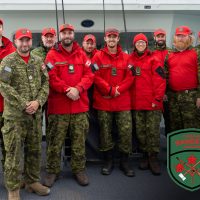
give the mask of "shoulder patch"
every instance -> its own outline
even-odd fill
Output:
[[[160,66],[156,68],[158,69],[154,70],[164,79],[166,78],[165,72],[163,68]]]
[[[92,72],[98,71],[99,69],[98,65],[96,63],[92,64],[92,62],[90,66],[92,70]]]
[[[54,67],[49,61],[46,65],[48,70],[50,70],[54,68]]]
[[[12,77],[11,71],[12,71],[11,67],[7,66],[3,67],[5,68],[0,72],[0,80],[4,82],[9,82],[11,75]]]
[[[5,66],[4,69],[5,71],[10,73],[12,71],[11,67]]]
[[[129,64],[128,67],[131,71],[133,76],[137,75],[136,74],[136,71],[134,67],[134,66]]]

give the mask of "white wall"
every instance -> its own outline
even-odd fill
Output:
[[[173,14],[173,12],[158,12],[130,11],[126,11],[127,31],[152,31],[157,28],[163,28],[167,31],[168,39],[168,45],[170,44],[172,36],[176,27],[180,25],[189,25],[196,33],[200,28],[200,14],[194,12],[194,14]],[[42,28],[52,26],[56,29],[55,11],[2,11],[0,17],[3,18],[5,23],[4,28],[4,32],[6,36],[11,37],[15,30],[19,28],[24,27],[30,28],[34,32],[40,32]],[[65,14],[67,23],[72,23],[75,27],[77,31],[87,32],[94,31],[103,31],[103,15],[102,11],[66,11]],[[124,30],[123,20],[121,11],[106,11],[106,27],[112,26],[117,28],[122,31]],[[96,24],[91,28],[87,28],[81,27],[81,21],[85,19],[92,19]],[[60,11],[59,16],[59,24],[63,23],[62,22],[62,14]]]

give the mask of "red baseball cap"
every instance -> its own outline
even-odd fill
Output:
[[[1,19],[0,19],[0,24],[4,25],[3,24],[3,20]]]
[[[148,45],[148,41],[147,37],[142,33],[140,33],[136,35],[133,40],[133,44],[134,46],[136,42],[140,40],[145,41]]]
[[[62,24],[61,26],[60,24],[59,31],[60,32],[62,32],[64,29],[68,29],[74,31],[74,26],[70,24]]]
[[[180,26],[176,28],[175,35],[191,35],[192,33],[191,29],[187,26]]]
[[[20,28],[22,29],[18,29],[15,34],[15,39],[20,39],[24,37],[28,37],[28,38],[32,39],[32,34],[30,30],[26,28]]]
[[[105,35],[107,36],[112,34],[118,36],[119,36],[119,30],[118,30],[115,28],[107,28],[105,31]]]
[[[160,34],[166,35],[166,31],[164,29],[158,28],[160,29],[156,29],[154,32],[154,36],[156,36]]]
[[[86,41],[91,40],[95,43],[96,43],[96,39],[94,35],[90,34],[86,35],[85,34],[83,41]]]
[[[44,36],[49,33],[55,36],[56,36],[56,32],[55,29],[50,27],[51,28],[44,28],[42,31],[42,35]]]

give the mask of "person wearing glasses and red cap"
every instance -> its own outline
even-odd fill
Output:
[[[165,61],[167,58],[169,51],[170,53],[170,47],[169,49],[166,45],[166,31],[163,29],[159,28],[154,31],[154,42],[155,42],[153,54],[161,61],[163,67],[164,67]],[[168,132],[169,134],[170,128],[169,112],[167,96],[165,94],[163,104],[163,114],[165,126],[165,136]]]
[[[15,47],[14,46],[10,40],[4,36],[3,35],[3,26],[4,24],[2,19],[0,19],[0,64],[2,60],[2,59],[8,55],[14,52],[15,51]],[[1,158],[2,166],[2,167],[4,171],[5,154],[6,153],[4,147],[3,139],[1,131],[0,132],[0,142],[2,154],[2,160]],[[3,101],[4,101],[2,96],[0,93],[0,131],[3,125],[3,119],[2,115],[3,111]]]
[[[91,62],[84,53],[82,49],[74,39],[75,38],[74,27],[70,24],[62,24],[59,28],[60,43],[48,52],[45,63],[49,69],[49,74],[50,92],[48,100],[48,117],[47,140],[47,161],[46,168],[47,174],[45,178],[45,185],[51,187],[58,177],[61,170],[61,152],[68,129],[71,131],[69,137],[71,141],[71,166],[72,172],[76,180],[81,186],[85,186],[89,184],[89,180],[86,171],[86,159],[85,144],[86,138],[89,128],[88,118],[89,102],[87,94],[88,88],[92,85],[94,76],[90,67]]]
[[[133,114],[136,125],[136,135],[138,139],[139,143],[139,148],[143,154],[143,156],[139,164],[139,169],[146,170],[150,168],[151,172],[155,175],[160,175],[161,171],[160,164],[158,158],[158,154],[160,150],[160,122],[162,113],[163,103],[163,97],[165,93],[166,84],[165,73],[163,68],[159,59],[152,54],[148,48],[148,39],[144,34],[140,33],[135,36],[133,40],[134,51],[130,54],[128,62],[129,63],[129,67],[133,69],[135,77],[130,93],[131,93],[131,99]]]
[[[50,189],[44,186],[40,182],[41,145],[42,132],[41,119],[42,109],[41,109],[47,98],[49,89],[48,74],[43,62],[39,57],[31,55],[30,51],[32,44],[32,34],[30,30],[22,27],[15,32],[15,40],[14,40],[17,50],[3,59],[0,68],[0,91],[4,99],[4,109],[3,113],[4,123],[2,131],[6,153],[4,176],[5,178],[5,185],[8,191],[8,200],[20,200],[20,194],[19,194],[21,183],[22,159],[24,158],[24,174],[25,188],[30,192],[34,192],[40,195],[47,195],[50,193]]]
[[[193,128],[200,128],[200,88],[199,84],[200,78],[200,74],[198,69],[200,61],[200,54],[192,47],[193,39],[191,28],[187,26],[180,26],[176,28],[174,36],[173,44],[174,50],[170,53],[166,62],[167,78],[167,93],[169,105],[170,119],[170,125],[171,131],[175,131],[180,129]]]
[[[56,32],[54,28],[50,27],[51,28],[44,28],[42,31],[42,37],[41,35],[42,44],[41,46],[34,49],[33,49],[31,53],[32,53],[42,58],[43,62],[44,61],[49,50],[55,45],[56,41]]]
[[[104,161],[101,171],[102,175],[110,175],[114,166],[113,149],[114,151],[115,142],[113,141],[112,130],[112,125],[115,119],[118,132],[118,139],[117,146],[120,153],[120,168],[126,176],[132,177],[135,175],[134,172],[129,165],[129,156],[132,151],[132,123],[130,97],[129,89],[132,83],[134,78],[131,71],[128,67],[127,63],[128,55],[122,51],[122,49],[118,43],[120,39],[118,30],[114,28],[109,28],[105,30],[105,35],[104,39],[106,44],[105,47],[95,54],[93,61],[94,65],[96,65],[96,69],[94,82],[93,107],[97,110],[98,120],[100,127],[100,149],[103,153],[103,157]]]

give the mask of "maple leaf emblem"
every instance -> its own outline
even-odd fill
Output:
[[[195,164],[197,159],[194,155],[190,155],[192,156],[188,157],[188,164]]]
[[[180,163],[176,165],[176,172],[181,172],[185,169],[184,168],[183,164]]]

